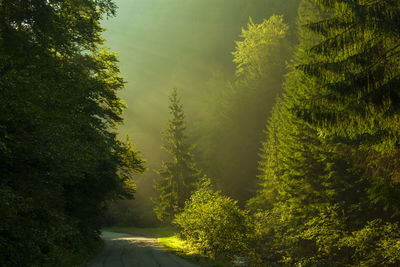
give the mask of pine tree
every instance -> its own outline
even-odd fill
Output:
[[[303,99],[322,99],[325,95],[323,78],[318,75],[311,75],[304,70],[317,61],[330,60],[329,55],[309,53],[325,38],[308,27],[301,27],[299,33],[300,41],[290,73],[286,77],[284,88],[285,92],[274,108],[272,116],[267,125],[267,141],[263,143],[260,166],[261,184],[257,196],[247,203],[253,210],[264,209],[263,213],[258,215],[262,223],[263,238],[260,244],[266,249],[260,253],[268,253],[272,262],[312,264],[328,266],[334,265],[359,266],[366,262],[371,266],[399,262],[398,252],[383,252],[385,244],[398,242],[398,232],[396,224],[398,217],[398,185],[386,181],[399,176],[396,166],[398,153],[395,149],[391,153],[381,154],[365,145],[361,147],[358,140],[344,136],[327,135],[319,125],[297,114],[293,110],[310,110],[313,104]],[[299,10],[299,23],[310,25],[314,22],[329,18],[333,15],[315,4],[315,0],[303,0]],[[383,226],[393,229],[393,236],[386,236]],[[368,250],[367,243],[374,250]]]
[[[323,0],[314,2],[320,7],[326,10],[329,15],[324,18],[313,20],[305,24],[305,28],[319,37],[319,42],[306,49],[310,60],[298,65],[298,69],[318,84],[318,93],[304,96],[302,102],[293,109],[299,117],[306,120],[319,130],[321,136],[346,138],[359,145],[358,149],[363,152],[363,160],[358,160],[358,167],[374,184],[370,197],[378,204],[386,206],[395,213],[399,213],[400,206],[396,196],[399,189],[399,182],[400,165],[396,164],[400,150],[400,132],[398,126],[400,122],[400,47],[399,43],[400,37],[400,9],[399,2],[395,0],[352,1],[332,1]]]
[[[329,1],[323,0],[315,2],[318,6],[326,11],[328,15],[324,18],[312,20],[305,24],[305,29],[318,37],[319,41],[305,49],[309,60],[298,65],[298,69],[315,82],[318,86],[314,93],[303,96],[302,101],[294,109],[297,115],[318,129],[320,135],[328,138],[333,137],[349,139],[358,146],[358,150],[363,151],[363,155],[358,166],[374,185],[374,189],[370,190],[370,198],[398,214],[400,210],[400,205],[395,196],[399,190],[399,178],[400,166],[396,164],[400,149],[400,132],[398,126],[400,122],[400,43],[400,9],[399,2],[391,0],[355,1]]]
[[[362,161],[365,152],[359,150],[357,144],[347,139],[338,139],[328,136],[322,137],[318,128],[297,117],[293,111],[295,107],[304,107],[303,99],[309,96],[317,97],[320,93],[320,83],[293,66],[307,63],[314,59],[305,51],[320,41],[319,36],[305,28],[300,28],[299,35],[300,41],[291,70],[286,77],[283,96],[279,100],[273,110],[272,116],[267,125],[267,141],[263,143],[260,166],[260,188],[256,196],[248,202],[248,206],[254,210],[264,209],[265,222],[263,222],[265,237],[261,245],[271,254],[271,261],[282,261],[286,258],[289,264],[296,262],[317,263],[353,264],[348,247],[337,248],[340,240],[354,231],[362,229],[368,222],[377,218],[386,220],[391,215],[380,205],[376,205],[370,201],[369,191],[372,185],[356,162]],[[329,15],[314,5],[312,0],[304,0],[300,7],[300,23],[321,19]]]
[[[400,54],[400,6],[398,0],[373,0],[369,1],[353,0],[346,1],[316,0],[316,4],[328,12],[329,17],[312,21],[306,25],[308,29],[320,37],[320,41],[306,50],[312,60],[298,66],[305,74],[319,82],[319,93],[315,95],[310,95],[304,98],[306,105],[297,106],[297,114],[319,128],[324,135],[335,135],[353,139],[362,144],[374,144],[379,151],[390,150],[398,145],[400,133],[398,126],[400,110]]]
[[[169,109],[172,117],[168,123],[168,128],[162,133],[165,144],[161,147],[171,155],[171,160],[167,162],[162,162],[162,168],[159,172],[161,179],[155,182],[155,188],[159,193],[159,197],[153,201],[155,205],[154,210],[159,220],[166,223],[171,222],[173,218],[184,206],[185,202],[190,196],[195,184],[200,176],[200,172],[195,165],[192,152],[193,147],[187,143],[187,137],[184,132],[186,128],[183,107],[178,96],[176,87],[171,93],[169,97],[170,104]]]

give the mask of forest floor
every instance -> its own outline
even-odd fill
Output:
[[[88,265],[90,267],[123,267],[121,266],[138,267],[199,267],[200,265],[192,263],[173,254],[164,247],[160,245],[156,238],[137,234],[128,234],[103,231],[102,238],[104,241],[104,247]]]

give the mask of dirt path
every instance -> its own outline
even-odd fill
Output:
[[[91,267],[200,267],[200,266],[186,261],[168,252],[160,245],[158,243],[156,238],[154,238],[109,232],[102,232],[102,238],[104,239],[105,243],[104,247],[95,258],[88,266]]]

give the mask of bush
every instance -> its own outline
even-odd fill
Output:
[[[304,263],[323,263],[324,265],[328,262],[336,266],[400,266],[400,230],[397,223],[382,222],[382,220],[378,219],[367,222],[356,231],[347,231],[341,217],[334,212],[330,214],[320,214],[320,216],[316,217],[306,224],[307,229],[299,235],[300,238],[314,242],[315,252],[312,257],[302,257],[301,261]]]
[[[211,183],[209,179],[204,178],[197,189],[186,203],[183,212],[175,216],[174,222],[180,229],[180,236],[187,241],[194,251],[194,252],[214,259],[217,258],[231,259],[238,255],[245,255],[246,251],[249,228],[247,222],[247,214],[238,207],[237,202],[228,197],[221,195],[219,191],[214,191],[211,187]]]
[[[352,257],[354,266],[400,266],[400,229],[397,223],[384,223],[379,219],[370,222],[360,230],[354,232],[350,235],[342,239],[339,244],[340,247],[345,247],[353,249],[354,252]]]
[[[292,227],[295,225],[294,218],[285,205],[276,205],[276,207],[267,211],[260,210],[250,215],[251,225],[251,234],[249,239],[248,260],[255,266],[275,266],[290,265],[292,257],[292,248],[294,248],[297,241],[293,233],[296,230]]]

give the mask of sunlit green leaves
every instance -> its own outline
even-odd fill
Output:
[[[175,217],[174,223],[178,225],[180,229],[180,235],[191,245],[193,250],[198,253],[213,258],[225,258],[232,259],[234,255],[243,255],[246,245],[248,230],[247,221],[245,212],[239,209],[237,202],[228,197],[221,195],[221,193],[212,189],[211,181],[207,178],[203,178],[199,184],[197,189],[186,203],[182,212]]]
[[[285,38],[288,29],[288,25],[283,20],[282,16],[273,15],[268,20],[264,19],[262,23],[256,25],[251,18],[247,26],[247,29],[242,28],[242,34],[239,36],[244,39],[241,41],[237,41],[235,51],[232,53],[234,56],[233,62],[237,64],[237,68],[236,75],[243,75],[253,77],[258,77],[263,75],[265,71],[265,66],[266,58],[270,57],[276,47],[280,45],[280,41]]]

